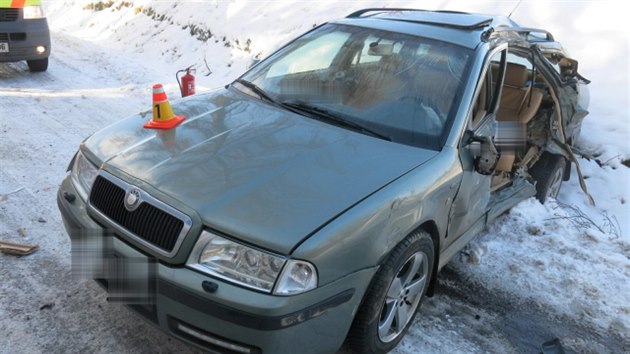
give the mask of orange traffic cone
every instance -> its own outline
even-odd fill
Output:
[[[153,86],[153,118],[144,125],[144,128],[157,129],[169,129],[175,127],[186,118],[183,116],[175,116],[163,87],[160,83]]]

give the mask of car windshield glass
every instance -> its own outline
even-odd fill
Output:
[[[350,121],[395,142],[436,149],[440,148],[459,104],[471,55],[471,50],[448,43],[421,37],[360,27],[335,24],[327,24],[297,39],[245,74],[242,78],[255,85],[280,104],[298,102]]]

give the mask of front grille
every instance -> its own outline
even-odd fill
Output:
[[[0,41],[8,41],[9,37],[9,33],[0,33]]]
[[[3,8],[5,9],[0,9],[0,22],[10,22],[17,21],[19,13],[19,9],[11,8]]]
[[[139,238],[167,252],[172,252],[178,238],[184,227],[184,222],[178,218],[155,206],[144,200],[134,211],[128,211],[124,204],[125,190],[102,176],[98,176],[93,184],[90,196],[90,204],[105,216],[118,225]]]
[[[13,33],[10,33],[10,37],[11,41],[22,41],[26,40],[26,33],[22,32],[17,32]]]

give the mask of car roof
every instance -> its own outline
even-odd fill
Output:
[[[517,36],[520,41],[531,42],[554,42],[553,36],[547,31],[538,29],[524,28],[506,16],[489,15],[449,11],[434,11],[415,9],[385,8],[370,8],[357,11],[340,20],[334,22],[397,32],[436,39],[473,49],[481,42],[486,41],[493,35],[498,36],[505,34],[513,39]]]

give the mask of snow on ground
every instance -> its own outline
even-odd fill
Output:
[[[106,305],[102,292],[91,283],[78,282],[59,287],[58,283],[69,278],[69,244],[55,207],[55,194],[68,162],[81,140],[103,126],[150,107],[150,85],[161,81],[172,99],[179,97],[174,72],[195,63],[199,92],[223,85],[242,73],[251,57],[265,57],[288,40],[327,20],[342,17],[359,8],[379,6],[433,8],[507,14],[515,7],[516,1],[484,2],[467,1],[431,2],[324,1],[320,2],[244,1],[114,1],[112,6],[96,12],[93,8],[97,1],[47,1],[46,6],[53,35],[53,56],[48,73],[30,76],[24,63],[0,66],[0,239],[40,244],[37,254],[18,259],[0,254],[0,333],[0,352],[19,346],[26,352],[82,351],[84,341],[94,341],[114,351],[142,351],[148,343],[160,343],[156,350],[171,352],[185,350],[175,343],[163,342],[162,334],[143,324],[138,328],[144,339],[119,322],[140,322],[126,311]],[[630,192],[630,139],[628,80],[628,29],[620,2],[605,1],[545,2],[522,2],[512,17],[524,25],[549,29],[580,62],[580,72],[591,81],[591,114],[586,118],[578,146],[594,158],[578,158],[596,206],[589,206],[573,172],[571,181],[564,183],[558,200],[542,205],[533,199],[524,201],[494,223],[445,268],[440,279],[441,292],[425,302],[413,328],[396,352],[516,352],[509,330],[522,331],[523,323],[543,322],[547,328],[555,326],[554,318],[581,326],[573,333],[560,330],[564,345],[578,352],[612,352],[610,348],[584,343],[590,335],[622,342],[621,346],[630,347]],[[99,316],[129,344],[117,343],[110,334],[102,339],[82,332],[82,323],[96,333],[104,329],[89,321],[89,316]],[[39,338],[48,326],[67,326],[71,332],[53,341]],[[55,317],[38,308],[50,302],[57,303]],[[523,314],[524,307],[541,317],[531,318]],[[500,316],[499,305],[513,314]],[[18,236],[17,228],[26,228],[25,237]]]
[[[533,198],[514,207],[509,214],[499,219],[480,237],[469,246],[462,258],[469,263],[481,259],[470,275],[491,289],[507,291],[520,298],[549,306],[559,313],[569,316],[582,323],[626,336],[630,328],[630,305],[628,298],[630,291],[630,264],[629,260],[630,244],[622,239],[617,228],[613,233],[607,223],[611,221],[604,216],[592,224],[589,216],[571,206],[552,201],[542,205]],[[470,266],[463,262],[453,262],[455,267],[465,271]]]

